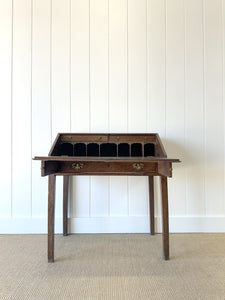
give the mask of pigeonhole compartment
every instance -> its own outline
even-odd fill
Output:
[[[144,145],[144,154],[145,158],[147,156],[155,156],[155,145],[152,143],[148,143]]]
[[[95,143],[89,143],[87,146],[87,156],[95,156],[93,157],[99,156],[99,144]]]
[[[62,143],[60,146],[59,151],[59,155],[72,156],[73,156],[73,145],[70,143]]]
[[[140,143],[135,143],[131,144],[131,156],[138,156],[136,157],[142,156],[142,144]]]
[[[104,143],[100,145],[100,156],[103,157],[116,157],[117,155],[117,145],[113,143]]]
[[[118,156],[121,157],[129,157],[130,155],[130,145],[127,143],[120,143],[118,146]]]
[[[74,156],[86,156],[86,144],[82,143],[76,143],[74,146]]]

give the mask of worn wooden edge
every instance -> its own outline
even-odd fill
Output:
[[[53,151],[54,150],[56,145],[60,142],[60,139],[61,133],[58,133],[55,139],[49,152],[48,155],[52,155]]]
[[[156,133],[144,133],[140,134],[134,133],[128,134],[122,133],[84,133],[86,134],[78,133],[60,133],[60,142],[62,143],[66,142],[67,143],[90,143],[94,142],[99,143],[124,143],[122,142],[129,143],[136,143],[134,142],[143,143],[156,143],[157,135]]]
[[[78,135],[76,136],[82,135],[86,136],[90,135],[93,136],[97,135],[108,136],[108,135],[112,136],[116,135],[117,136],[155,136],[159,134],[157,133],[57,133],[60,135],[72,135],[74,136]]]
[[[182,162],[178,159],[173,159],[162,157],[94,157],[80,156],[82,157],[74,156],[37,156],[33,158],[33,160],[50,161],[77,161],[98,162],[127,162],[131,161],[152,162],[168,162],[178,163]]]
[[[78,140],[75,142],[88,142],[88,138],[96,138],[98,142],[109,142],[112,138],[115,143],[117,140],[117,138],[122,138],[122,143],[124,138],[132,137],[135,138],[142,138],[142,140],[150,137],[153,138],[152,142],[156,142],[157,137],[157,133],[128,133],[80,133],[60,133],[60,141],[63,142],[70,142],[72,139],[72,137],[76,137]],[[115,137],[115,142],[114,140]]]
[[[53,172],[47,175],[40,175],[43,177],[50,175],[61,176],[160,176],[158,177],[163,176],[157,172],[118,172],[93,172],[67,172],[55,171],[57,172]],[[169,177],[171,177],[170,175]]]
[[[159,138],[159,134],[157,132],[156,134],[156,143],[158,143],[159,147],[159,148],[161,151],[161,155],[159,156],[167,158],[167,154],[164,147],[160,137]]]
[[[57,171],[59,172],[51,173],[51,174],[59,176],[163,176],[157,172],[119,172],[120,171],[114,172],[106,172],[98,171],[88,172],[84,171],[80,172],[69,172]],[[46,176],[45,174],[44,176]]]
[[[41,176],[45,176],[53,174],[56,174],[58,172],[59,168],[59,166],[60,162],[58,161],[43,161],[42,159],[41,164]]]
[[[172,162],[165,161],[161,161],[157,163],[157,168],[158,168],[157,170],[160,175],[168,177],[172,177]]]

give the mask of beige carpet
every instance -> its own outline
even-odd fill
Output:
[[[48,265],[46,255],[47,239],[45,235],[0,235],[0,299],[61,299],[117,299],[163,299],[167,300],[198,299],[208,299],[212,300],[225,299],[225,234],[170,234],[171,261],[162,261],[162,250],[161,235],[152,236],[145,234],[105,234],[103,235],[72,235],[65,237],[57,234],[55,246],[55,263]]]

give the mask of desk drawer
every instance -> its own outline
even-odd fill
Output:
[[[104,173],[109,174],[107,173],[120,174],[129,174],[127,173],[136,174],[154,173],[157,171],[157,167],[155,162],[134,162],[136,161],[128,162],[94,162],[78,161],[75,161],[71,162],[61,162],[59,172],[62,173],[67,172],[72,174],[73,173],[77,174],[98,173]]]

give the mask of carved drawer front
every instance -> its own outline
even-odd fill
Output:
[[[157,170],[155,162],[134,162],[136,161],[128,162],[100,162],[102,161],[95,162],[77,161],[74,161],[70,162],[61,162],[61,164],[59,172],[78,173],[76,174],[83,173],[129,173],[142,174],[148,172],[153,173]]]

